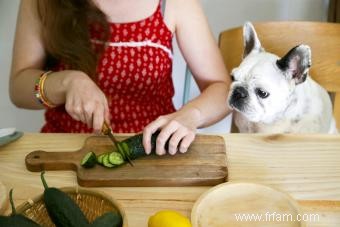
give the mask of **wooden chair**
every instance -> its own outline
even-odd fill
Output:
[[[334,116],[336,120],[338,129],[340,129],[340,24],[333,23],[313,22],[306,22],[289,21],[285,22],[273,22],[253,23],[262,45],[266,51],[274,53],[281,57],[289,51],[293,47],[302,43],[310,46],[312,51],[312,66],[310,70],[310,74],[314,80],[318,82],[322,86],[330,93],[333,99]],[[243,34],[242,27],[239,27],[221,32],[219,39],[219,46],[224,59],[225,64],[229,71],[241,63],[243,51]],[[235,127],[231,130],[234,131]]]

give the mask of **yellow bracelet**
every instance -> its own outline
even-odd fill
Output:
[[[35,87],[35,96],[41,104],[48,108],[53,108],[57,106],[53,104],[47,99],[47,98],[44,92],[44,86],[47,76],[53,72],[51,71],[47,71],[42,74],[36,82]]]

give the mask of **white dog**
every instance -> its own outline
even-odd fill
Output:
[[[332,115],[332,104],[329,95],[322,87],[309,77],[308,72],[311,65],[311,50],[309,46],[305,45],[300,45],[293,48],[282,58],[267,52],[263,49],[252,24],[248,22],[243,26],[244,46],[244,58],[240,66],[232,70],[231,76],[235,79],[231,86],[228,102],[229,106],[234,110],[234,117],[236,125],[241,132],[258,133],[336,133],[335,121]]]

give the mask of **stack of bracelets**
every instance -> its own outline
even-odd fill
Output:
[[[44,92],[44,84],[48,75],[53,72],[51,71],[46,71],[48,72],[44,72],[36,81],[34,90],[35,94],[35,96],[39,102],[43,105],[48,108],[53,108],[57,106],[53,104],[46,98],[46,96]]]

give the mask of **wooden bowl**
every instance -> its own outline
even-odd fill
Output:
[[[216,186],[201,195],[199,199],[195,203],[191,215],[192,226],[195,227],[241,227],[245,226],[258,227],[270,227],[275,226],[286,227],[305,226],[305,223],[298,221],[290,221],[290,217],[294,219],[300,219],[299,214],[302,215],[296,201],[287,194],[263,185],[247,183],[232,183],[228,182]],[[257,218],[257,221],[245,221],[247,215],[249,215]],[[243,221],[240,220],[243,216]]]
[[[90,222],[94,221],[98,217],[109,211],[115,212],[119,212],[121,214],[123,221],[123,227],[128,227],[126,215],[120,204],[109,196],[104,193],[91,190],[87,190],[82,188],[68,187],[64,187],[59,189],[65,192],[76,202]],[[43,200],[43,195],[39,195],[33,199],[26,202],[17,207],[17,212],[23,214],[36,222],[41,225],[47,227],[55,227],[48,214]]]

